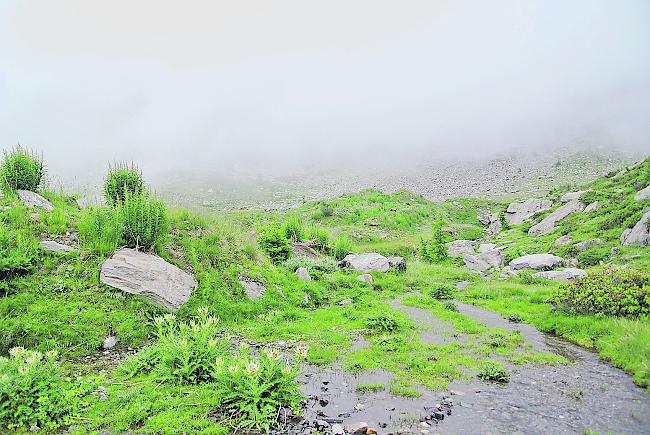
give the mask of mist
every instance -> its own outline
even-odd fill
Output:
[[[75,0],[21,2],[8,0],[0,3],[0,145],[5,150],[19,144],[42,151],[51,173],[63,179],[101,175],[110,161],[133,161],[152,173],[203,173],[247,171],[263,175],[338,168],[407,166],[416,162],[489,158],[506,153],[527,151],[540,153],[559,148],[615,149],[639,153],[650,152],[650,3],[645,0],[503,1],[317,1],[103,2]]]

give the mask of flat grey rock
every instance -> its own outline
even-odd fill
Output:
[[[575,268],[568,268],[563,270],[547,271],[538,272],[532,275],[534,278],[538,278],[547,279],[554,281],[573,281],[580,278],[587,276],[587,272],[583,270]]]
[[[312,279],[307,269],[303,267],[299,267],[295,272],[296,275],[302,280],[308,282],[310,282]]]
[[[20,199],[24,205],[30,208],[41,208],[47,211],[51,211],[55,208],[49,201],[37,193],[25,190],[18,190],[17,192]]]
[[[144,296],[155,304],[175,311],[186,302],[197,284],[193,276],[155,255],[143,253],[134,249],[121,248],[109,259],[101,265],[100,281],[105,284],[132,294]]]
[[[240,277],[239,283],[244,289],[248,298],[253,300],[261,298],[264,294],[267,288],[262,284],[258,282],[250,280],[245,277]]]
[[[635,200],[638,201],[649,199],[650,199],[650,185],[637,192],[635,196]]]
[[[366,253],[362,254],[349,254],[338,264],[342,267],[349,268],[355,271],[364,272],[369,272],[373,271],[380,272],[388,272],[390,268],[390,264],[388,258],[376,253]]]
[[[517,225],[522,223],[538,213],[548,210],[552,207],[552,201],[545,199],[529,199],[522,203],[512,203],[508,206],[505,217],[507,221],[510,225]]]
[[[55,241],[45,240],[38,243],[40,248],[48,251],[60,254],[65,254],[71,252],[75,252],[79,250],[70,246],[64,245]]]
[[[572,237],[569,235],[563,235],[554,241],[553,246],[555,247],[564,246],[569,244],[572,243]]]
[[[568,202],[575,201],[579,200],[581,196],[587,192],[588,191],[578,191],[576,192],[569,192],[562,195],[560,199],[561,202]]]
[[[555,224],[571,214],[577,212],[584,210],[584,205],[577,200],[568,202],[557,209],[547,216],[539,223],[530,228],[528,232],[530,236],[536,237],[548,234],[555,230]]]
[[[478,244],[478,241],[468,240],[457,240],[450,242],[446,243],[447,250],[448,256],[463,256],[467,254],[473,255]]]
[[[546,254],[536,254],[526,255],[513,260],[509,263],[512,270],[522,270],[526,269],[543,270],[551,270],[564,264],[564,259],[556,255]]]
[[[597,201],[595,201],[588,205],[587,206],[584,210],[583,212],[586,213],[590,213],[599,209],[600,207],[600,203]]]
[[[629,228],[624,231],[621,236],[621,244],[625,246],[628,245],[650,246],[650,208],[644,212],[642,217],[633,228],[629,229]]]
[[[310,246],[304,243],[300,243],[296,242],[297,243],[293,243],[293,253],[295,256],[302,257],[317,258],[323,256],[315,250]]]

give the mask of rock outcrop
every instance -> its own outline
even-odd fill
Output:
[[[650,199],[650,185],[636,193],[635,198],[636,201],[641,201],[643,200]]]
[[[600,203],[597,201],[596,201],[586,206],[583,212],[586,213],[590,213],[599,209],[600,207]]]
[[[601,239],[597,238],[593,239],[589,239],[581,242],[576,243],[573,245],[575,248],[577,252],[583,252],[594,247],[600,246],[603,244]]]
[[[50,202],[37,193],[26,190],[18,190],[17,193],[20,199],[24,205],[30,208],[41,208],[47,211],[51,211],[55,208]]]
[[[536,237],[548,234],[555,230],[555,224],[571,214],[577,212],[584,210],[584,205],[577,200],[574,200],[566,203],[547,216],[539,223],[530,228],[528,232],[530,236]]]
[[[304,281],[309,282],[312,280],[310,275],[307,269],[303,267],[299,267],[295,272],[295,273],[298,277],[299,278]]]
[[[198,283],[192,276],[157,256],[140,252],[134,249],[121,248],[112,257],[104,262],[101,267],[100,279],[102,283],[129,293],[146,297],[155,304],[175,311],[186,302]]]
[[[355,271],[364,272],[388,272],[390,268],[390,263],[388,258],[376,253],[365,253],[363,254],[348,254],[339,264],[339,266],[345,268],[349,268]]]
[[[512,203],[508,206],[505,217],[507,221],[510,225],[517,225],[522,223],[531,217],[538,213],[548,210],[552,207],[552,201],[544,199],[530,199],[522,203]]]
[[[621,245],[631,245],[650,246],[650,209],[646,209],[642,217],[633,228],[629,228],[624,231],[621,236]]]
[[[579,191],[575,192],[569,192],[562,195],[560,199],[561,202],[567,202],[578,201],[582,195],[586,193],[588,191]]]
[[[263,284],[240,275],[239,280],[240,284],[244,289],[248,298],[253,300],[261,298],[264,294],[267,288]]]
[[[538,278],[547,279],[554,281],[573,281],[580,278],[587,276],[587,272],[583,270],[575,268],[568,268],[563,270],[547,271],[538,272],[532,275],[534,278]]]
[[[564,264],[564,258],[550,254],[532,254],[520,257],[511,261],[510,266],[512,270],[522,270],[526,269],[541,270],[551,270]]]
[[[553,244],[553,247],[558,247],[567,245],[571,243],[572,243],[572,239],[570,235],[564,235],[555,240]]]
[[[468,240],[457,240],[450,242],[446,243],[447,251],[448,255],[452,257],[455,256],[463,256],[467,254],[473,255],[478,244],[478,241]]]
[[[79,250],[75,248],[67,245],[64,245],[55,241],[49,240],[45,240],[38,243],[40,248],[48,251],[60,254],[66,254],[66,253],[78,251]]]
[[[469,254],[465,254],[464,259],[465,266],[471,270],[478,272],[482,272],[491,269],[496,269],[502,267],[505,263],[505,255],[503,254],[501,249],[493,247],[495,245],[485,244],[481,246],[480,251],[477,255]]]

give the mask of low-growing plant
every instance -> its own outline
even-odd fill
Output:
[[[608,258],[610,254],[610,249],[602,247],[594,247],[578,254],[577,258],[579,262],[583,267],[587,267],[594,266],[598,264]]]
[[[514,323],[519,323],[523,321],[523,319],[519,314],[515,313],[509,313],[506,317],[507,320]]]
[[[310,273],[317,272],[329,273],[338,270],[338,262],[330,257],[310,258],[312,257],[291,257],[282,264],[292,272],[301,267],[306,268]]]
[[[40,187],[45,175],[45,170],[42,156],[19,147],[4,153],[2,164],[0,166],[0,184],[5,192],[10,192],[18,190],[26,190],[35,191]]]
[[[390,333],[395,332],[400,329],[400,322],[394,316],[384,313],[378,313],[366,319],[366,327],[376,333]]]
[[[83,211],[78,223],[79,239],[80,245],[84,248],[95,254],[102,256],[107,256],[114,252],[121,243],[123,226],[120,216],[115,209],[107,208],[90,208]]]
[[[385,387],[383,384],[379,383],[361,383],[356,386],[356,391],[363,393],[368,392],[375,392],[382,391]]]
[[[351,241],[345,236],[338,236],[334,241],[332,247],[332,254],[335,259],[339,260],[343,260],[346,256],[352,252],[353,246]]]
[[[330,247],[330,237],[328,231],[324,228],[316,226],[309,227],[307,234],[307,239],[312,240],[312,246],[317,250],[322,253],[329,253]]]
[[[446,283],[433,283],[427,288],[426,293],[435,299],[452,299],[454,296],[455,287],[453,285]]]
[[[602,271],[592,273],[585,277],[563,285],[555,295],[549,301],[557,308],[572,314],[599,314],[603,315],[636,317],[642,315],[650,314],[650,274],[638,271],[618,268],[608,268]]]
[[[432,227],[432,237],[429,239],[421,239],[420,244],[420,255],[423,260],[432,263],[440,263],[446,260],[448,256],[447,252],[447,248],[445,244],[446,240],[446,235],[443,230],[444,226],[444,221],[439,217],[434,220]]]
[[[138,197],[145,189],[143,178],[138,168],[133,165],[129,166],[125,164],[117,164],[116,166],[110,167],[104,183],[104,195],[108,204],[114,206],[126,200],[127,192],[132,196]]]
[[[294,242],[298,242],[304,239],[305,233],[304,227],[302,222],[299,217],[293,216],[285,221],[282,228],[286,238]]]
[[[401,337],[392,335],[394,336],[383,335],[376,338],[375,342],[379,348],[383,351],[388,352],[394,352],[399,350],[404,347],[404,341]]]
[[[163,201],[156,198],[152,195],[145,191],[136,194],[132,194],[127,190],[123,201],[119,202],[116,209],[122,224],[122,238],[127,247],[141,247],[148,250],[161,247],[164,243],[169,233],[169,224],[166,207]]]
[[[496,382],[505,383],[509,382],[510,378],[510,374],[507,368],[500,362],[491,360],[486,360],[481,366],[480,370],[477,375],[478,378],[484,381],[489,381]]]
[[[446,301],[443,306],[446,310],[454,312],[459,312],[458,307],[454,302],[450,301]]]
[[[37,242],[32,236],[21,230],[10,230],[4,224],[0,224],[0,293],[6,293],[8,289],[7,282],[19,275],[27,273],[34,267],[36,260],[38,247]]]
[[[274,263],[279,263],[288,259],[292,252],[292,245],[282,229],[277,225],[269,225],[259,230],[261,231],[257,240],[260,246],[269,256]]]

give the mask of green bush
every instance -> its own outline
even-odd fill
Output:
[[[301,220],[297,217],[291,217],[284,223],[282,228],[286,238],[294,242],[302,241],[305,235],[305,231]]]
[[[454,312],[459,312],[458,307],[454,302],[450,301],[446,301],[443,306],[446,310]]]
[[[25,232],[18,230],[10,230],[4,224],[0,224],[0,292],[7,292],[6,282],[12,279],[16,276],[29,272],[33,267],[36,261],[38,248],[37,241]]]
[[[70,416],[74,415],[82,405],[82,396],[87,395],[93,386],[85,383],[78,385],[73,384],[61,374],[59,363],[54,352],[42,353],[18,347],[10,350],[8,358],[0,357],[0,427],[8,429],[26,429],[36,425],[43,429],[53,430],[61,426],[71,424]]]
[[[484,381],[489,381],[505,383],[509,382],[510,378],[509,372],[505,366],[501,363],[497,361],[488,360],[483,363],[477,376],[480,379]]]
[[[93,253],[102,256],[107,256],[114,252],[120,244],[122,240],[123,225],[119,214],[114,209],[106,208],[91,208],[83,211],[78,223],[79,239],[80,245]]]
[[[570,283],[563,285],[550,301],[555,307],[572,314],[598,314],[616,316],[624,316],[635,317],[641,315],[646,315],[650,313],[650,277],[648,273],[624,269],[609,268],[599,272],[594,272],[587,276]]]
[[[104,183],[104,195],[108,204],[113,206],[117,205],[125,200],[128,192],[133,196],[138,197],[144,190],[144,182],[141,174],[135,166],[130,167],[124,164],[120,164],[114,167],[110,167]]]
[[[509,313],[506,317],[507,320],[514,323],[519,323],[523,321],[523,318],[517,313]]]
[[[447,248],[445,244],[446,240],[446,235],[443,230],[444,222],[441,218],[437,218],[432,225],[432,235],[431,239],[421,239],[420,244],[420,255],[423,260],[432,263],[440,263],[446,260],[448,256],[447,252]]]
[[[582,267],[587,267],[594,266],[598,264],[602,261],[608,258],[610,254],[610,249],[602,247],[594,247],[578,254],[577,259]]]
[[[366,327],[374,332],[379,333],[391,333],[396,331],[400,329],[400,324],[398,320],[390,314],[382,313],[378,313],[366,319]]]
[[[148,192],[144,191],[137,194],[131,194],[128,190],[125,194],[124,201],[119,202],[116,209],[122,224],[122,238],[127,247],[142,247],[148,250],[155,248],[160,248],[164,243],[169,233],[169,224],[166,207],[164,202],[152,196]]]
[[[314,226],[312,226],[307,233],[307,238],[312,241],[312,246],[317,250],[322,253],[328,253],[330,248],[330,237],[328,232],[325,228]]]
[[[278,225],[270,225],[260,229],[260,234],[258,238],[258,242],[260,246],[269,256],[274,263],[279,263],[288,259],[292,252],[292,245],[285,235],[285,233]]]
[[[435,299],[452,299],[454,296],[455,287],[453,285],[445,283],[432,283],[428,289],[427,287],[426,293]]]
[[[9,192],[19,190],[25,190],[36,191],[42,183],[45,174],[45,170],[42,157],[34,153],[18,147],[9,152],[5,152],[4,156],[0,169],[0,183],[4,191]]]
[[[342,235],[337,237],[334,241],[332,245],[332,253],[333,257],[337,260],[343,260],[346,256],[352,252],[353,246],[351,241],[345,236]]]

